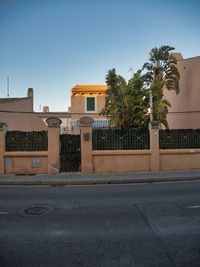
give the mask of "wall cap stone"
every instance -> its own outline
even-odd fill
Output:
[[[60,127],[60,126],[62,122],[61,120],[55,117],[51,117],[46,120],[46,121],[48,125],[48,127]]]
[[[2,122],[0,122],[0,130],[7,130],[8,127],[6,123]]]
[[[81,126],[92,126],[93,121],[94,122],[93,118],[89,117],[82,117],[79,121]]]

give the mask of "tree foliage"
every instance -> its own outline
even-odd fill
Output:
[[[179,91],[179,82],[180,76],[177,67],[177,63],[176,59],[171,52],[175,48],[168,46],[162,46],[159,48],[156,47],[152,49],[151,48],[149,61],[143,65],[143,70],[146,71],[144,75],[145,80],[147,88],[151,91],[152,95],[153,109],[153,120],[157,120],[161,122],[168,129],[168,123],[166,117],[167,117],[168,109],[171,106],[168,100],[164,98],[163,90],[167,89],[168,90],[174,90],[178,95]]]
[[[108,86],[108,89],[106,93],[106,98],[105,107],[101,114],[105,116],[110,120],[111,124],[118,128],[124,129],[131,128],[147,128],[149,119],[148,112],[148,108],[149,102],[147,90],[143,88],[144,81],[139,70],[128,82],[121,76],[116,74],[116,69],[112,69],[108,71],[106,78],[106,82]]]
[[[152,96],[153,110],[153,120],[158,120],[168,129],[168,125],[166,117],[170,104],[168,100],[164,98],[163,90],[174,90],[178,95],[179,91],[179,80],[180,76],[177,67],[177,61],[171,52],[174,48],[166,45],[159,48],[156,47],[150,50],[150,56],[148,62],[144,64],[142,70],[138,70],[128,82],[121,76],[117,74],[115,69],[109,70],[106,76],[106,81],[108,88],[106,94],[105,108],[100,113],[108,118],[113,126],[117,128],[127,129],[128,128],[148,128],[149,116],[148,110],[150,105],[149,93],[151,92]]]

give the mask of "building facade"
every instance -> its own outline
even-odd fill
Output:
[[[169,125],[169,129],[183,129],[196,128],[200,128],[200,56],[196,57],[183,59],[182,55],[178,53],[174,55],[177,57],[177,65],[180,75],[180,79],[179,83],[180,87],[180,92],[177,96],[174,91],[169,91],[165,90],[164,94],[167,100],[171,103],[171,107],[169,109],[169,115],[168,113],[167,118]]]
[[[0,101],[0,122],[3,122],[7,124],[9,132],[10,131],[18,130],[23,131],[39,131],[46,130],[47,128],[45,124],[38,115],[34,112],[33,107],[34,96],[33,89],[29,88],[27,93],[27,97],[17,98],[1,98]]]
[[[93,118],[94,121],[93,126],[96,127],[107,127],[108,123],[107,119],[99,114],[104,107],[105,103],[105,92],[107,89],[107,85],[75,85],[71,91],[71,107],[69,107],[68,112],[50,112],[48,106],[44,106],[42,112],[34,112],[33,108],[34,94],[33,89],[29,88],[27,93],[27,97],[15,98],[4,98],[0,99],[0,122],[7,123],[9,131],[17,130],[24,131],[38,131],[47,130],[47,124],[46,120],[51,117],[55,117],[59,118],[62,122],[60,126],[61,133],[73,134],[77,134],[80,132],[80,128],[79,121],[81,117],[86,116]]]
[[[84,116],[92,117],[94,121],[93,126],[96,127],[108,127],[108,121],[105,117],[100,115],[100,113],[104,107],[105,105],[105,94],[107,89],[107,85],[80,85],[76,84],[71,90],[71,106],[68,111],[71,115],[71,126],[73,131],[77,132],[77,131],[79,127],[79,119]]]

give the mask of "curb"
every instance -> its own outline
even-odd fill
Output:
[[[114,179],[106,179],[86,180],[56,180],[52,181],[48,180],[43,180],[33,181],[35,180],[30,181],[26,180],[16,181],[9,181],[3,180],[5,181],[0,181],[0,185],[22,185],[26,186],[33,185],[37,185],[42,186],[40,185],[53,186],[58,186],[79,185],[93,185],[114,184],[118,184],[147,183],[153,183],[172,182],[191,181],[200,180],[200,176],[192,177],[187,176],[183,177],[176,177],[156,178],[142,178]]]

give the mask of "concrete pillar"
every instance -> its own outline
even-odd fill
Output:
[[[63,122],[59,119],[54,117],[51,117],[46,120],[46,121],[48,125],[48,174],[58,174],[60,171],[60,124]]]
[[[5,123],[0,123],[0,174],[4,174],[4,159],[5,145],[6,141],[5,139],[7,128],[7,124]]]
[[[149,125],[150,138],[150,142],[151,160],[151,171],[159,171],[160,169],[160,162],[159,155],[160,157],[159,148],[159,122],[155,121],[151,121]]]
[[[93,169],[92,152],[92,124],[94,121],[92,118],[88,117],[84,117],[80,119],[81,131],[81,172],[84,173],[93,173]]]

